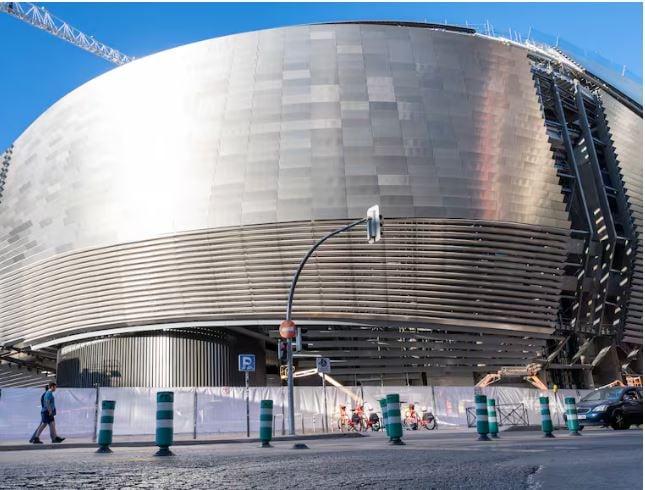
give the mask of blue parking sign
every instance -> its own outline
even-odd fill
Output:
[[[239,354],[238,359],[238,370],[241,372],[255,372],[255,355],[251,354]]]

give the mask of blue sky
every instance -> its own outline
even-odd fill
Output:
[[[343,3],[233,4],[77,3],[43,3],[51,12],[87,34],[129,55],[140,57],[183,44],[228,34],[274,27],[335,20],[380,20],[384,19],[439,22],[457,24],[490,22],[498,32],[512,30],[526,34],[530,28],[565,38],[569,41],[627,67],[635,73],[642,74],[642,5],[638,3]],[[113,68],[112,64],[8,16],[0,13],[0,52],[2,107],[0,111],[0,151],[8,146],[46,109],[67,93],[85,82]]]

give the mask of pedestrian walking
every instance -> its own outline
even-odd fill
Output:
[[[53,443],[62,443],[65,439],[57,435],[55,423],[56,408],[55,403],[54,393],[56,389],[56,383],[52,382],[48,384],[48,389],[41,398],[41,423],[30,441],[31,443],[38,444],[43,444],[39,437],[46,427],[49,426],[51,439]]]
[[[40,402],[41,410],[40,415],[41,413],[41,418],[38,426],[34,432],[29,442],[31,443],[35,443],[36,435],[42,424],[42,409],[44,406],[44,397],[47,392],[49,389],[49,384],[44,385],[44,390],[41,396]]]

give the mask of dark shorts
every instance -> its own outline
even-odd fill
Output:
[[[50,415],[48,411],[46,411],[41,413],[41,422],[44,424],[49,424],[55,421],[53,415]]]

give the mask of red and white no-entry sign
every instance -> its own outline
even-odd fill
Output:
[[[281,322],[279,329],[280,336],[284,339],[292,339],[296,337],[297,331],[296,325],[293,321],[289,320],[285,320]]]

